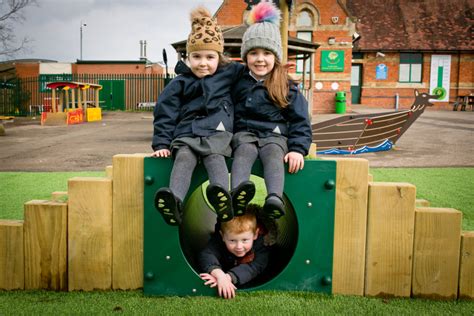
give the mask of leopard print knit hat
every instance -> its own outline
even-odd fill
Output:
[[[202,50],[213,50],[223,54],[224,44],[222,32],[216,20],[212,18],[210,13],[205,7],[199,7],[190,12],[192,30],[188,37],[186,49],[188,54],[195,51]]]

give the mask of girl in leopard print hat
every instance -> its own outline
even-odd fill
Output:
[[[234,215],[234,205],[243,200],[253,198],[254,186],[247,183],[230,192],[228,171],[225,158],[231,156],[231,143],[233,127],[233,107],[231,95],[231,87],[242,74],[244,66],[230,61],[223,56],[224,44],[222,30],[206,8],[201,7],[191,11],[191,30],[187,42],[187,65],[180,60],[174,71],[179,75],[169,83],[159,97],[154,110],[154,131],[152,145],[154,152],[152,156],[160,159],[172,157],[174,162],[170,177],[169,186],[161,187],[155,194],[155,207],[169,225],[179,225],[186,216],[183,205],[189,188],[193,172],[198,162],[201,160],[209,176],[209,185],[206,192],[208,200],[215,210],[218,220],[223,222],[232,219]]]

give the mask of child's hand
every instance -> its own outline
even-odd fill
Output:
[[[236,288],[234,284],[232,283],[232,279],[230,275],[225,273],[220,269],[213,269],[215,270],[211,271],[211,276],[215,277],[216,279],[218,291],[219,296],[224,298],[227,299],[231,299],[235,297],[235,292]]]
[[[161,149],[159,150],[158,150],[153,153],[152,153],[151,157],[161,157],[165,158],[170,156],[171,154],[170,150],[168,149]]]
[[[217,286],[217,279],[213,276],[207,273],[202,273],[199,275],[202,280],[207,281],[203,284],[210,287],[211,288],[213,288]]]
[[[297,152],[290,152],[286,154],[284,158],[284,162],[289,164],[289,168],[288,169],[289,173],[297,173],[298,171],[303,169],[304,165],[304,159],[303,155]]]

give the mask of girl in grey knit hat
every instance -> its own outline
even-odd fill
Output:
[[[308,152],[312,139],[307,102],[294,83],[288,80],[287,70],[282,64],[282,48],[279,28],[280,12],[271,2],[262,2],[252,8],[247,21],[250,25],[243,36],[241,52],[242,59],[247,65],[246,71],[241,79],[233,89],[233,98],[235,103],[234,130],[232,145],[234,152],[231,184],[233,189],[249,180],[251,169],[255,161],[259,156],[263,165],[267,195],[263,209],[269,218],[279,218],[285,214],[283,198],[284,178],[284,163],[288,163],[288,173],[295,173],[304,168],[304,157]]]

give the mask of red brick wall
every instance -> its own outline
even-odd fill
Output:
[[[414,99],[414,89],[418,89],[421,92],[429,92],[430,84],[431,54],[424,54],[423,63],[422,83],[399,83],[399,53],[385,53],[385,58],[376,57],[375,53],[367,53],[363,61],[363,75],[362,84],[361,103],[365,105],[386,108],[395,108],[395,95],[399,94],[399,109],[407,109],[411,107]],[[467,94],[474,91],[473,81],[474,54],[461,54],[461,62],[459,65],[459,56],[456,54],[452,54],[451,61],[450,92],[450,103],[446,102],[434,102],[432,109],[444,110],[447,109],[452,109],[452,104],[458,95]],[[387,80],[375,80],[375,73],[376,65],[383,63],[388,67],[388,76]],[[459,90],[458,87],[458,79],[459,81]]]
[[[215,15],[217,19],[218,24],[222,26],[232,26],[239,25],[243,23],[243,13],[247,6],[245,2],[241,0],[224,0],[223,4],[219,8]]]
[[[73,64],[73,73],[82,74],[163,74],[163,68],[156,65],[152,65],[151,67],[147,67],[143,64]]]
[[[22,78],[27,77],[33,77],[38,75],[39,73],[39,63],[16,63],[15,65],[16,69],[16,73],[18,77]]]

